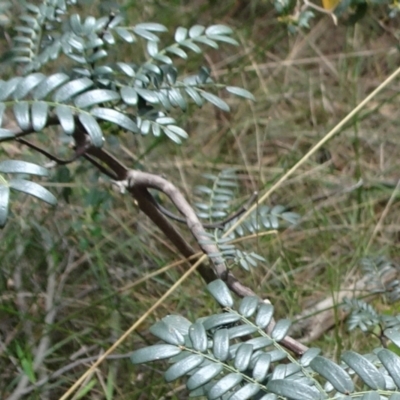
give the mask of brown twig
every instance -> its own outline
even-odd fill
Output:
[[[22,138],[17,138],[16,141],[27,146],[36,151],[44,155],[52,161],[53,161],[58,165],[66,165],[71,163],[77,160],[83,153],[83,152],[78,153],[78,152],[74,154],[74,156],[69,159],[64,160],[57,157],[52,154],[46,150]]]
[[[145,187],[133,187],[128,190],[136,200],[141,211],[145,213],[166,236],[184,257],[189,258],[197,253],[196,252],[171,223],[154,205],[150,199],[152,196]],[[211,269],[205,264],[201,264],[198,268],[198,270],[203,279],[208,283],[215,279],[215,275]]]
[[[204,243],[204,241],[207,237],[203,226],[193,209],[175,186],[163,177],[136,170],[129,170],[127,177],[127,189],[131,191],[134,187],[147,189],[151,188],[159,190],[168,196],[178,210],[184,217],[186,221],[186,224],[199,245],[202,249],[204,253],[210,256],[213,255],[210,259],[213,265],[217,277],[226,281],[227,269],[224,260],[221,256],[215,255],[219,253],[218,248],[212,243]]]
[[[205,254],[209,255],[210,260],[213,262],[215,271],[217,277],[225,281],[231,290],[240,297],[251,296],[258,296],[251,289],[241,283],[232,273],[227,270],[224,262],[221,257],[215,257],[214,254],[219,253],[217,246],[212,243],[204,244],[205,231],[193,209],[187,202],[178,189],[170,182],[159,176],[150,174],[140,171],[129,170],[128,175],[128,190],[132,191],[136,187],[141,187],[147,190],[148,187],[159,190],[166,194],[186,219],[187,225]],[[301,343],[290,337],[286,337],[282,342],[283,345],[297,354],[302,354],[309,348]],[[275,325],[273,320],[268,327],[268,332],[272,331]],[[208,282],[208,279],[204,279]]]
[[[97,168],[112,179],[120,183],[122,187],[127,189],[136,200],[140,210],[144,212],[175,246],[181,254],[187,258],[191,257],[197,253],[160,210],[160,206],[148,190],[150,188],[158,190],[167,195],[183,217],[178,219],[186,224],[196,241],[212,263],[214,272],[203,262],[198,268],[200,274],[207,284],[217,277],[225,281],[230,289],[240,297],[256,295],[252,290],[241,283],[227,268],[224,260],[219,254],[218,248],[214,243],[203,240],[207,238],[204,225],[200,221],[192,207],[178,189],[171,182],[160,176],[145,172],[129,169],[119,160],[104,149],[90,146],[89,138],[80,122],[76,118],[76,128],[73,135],[76,145],[76,152],[82,155]],[[302,354],[306,351],[307,347],[287,336],[281,343],[296,354]],[[231,217],[231,220],[248,211],[249,203]],[[17,138],[34,132],[32,128],[23,132],[19,131],[15,132]],[[273,328],[275,323],[273,321],[268,328],[270,332]],[[257,194],[252,194],[251,203]]]
[[[215,223],[202,223],[204,228],[209,229],[222,229],[230,222],[237,218],[242,214],[247,211],[247,210],[252,204],[256,199],[258,195],[258,192],[254,192],[247,202],[237,210],[229,216],[223,220],[219,221]],[[169,218],[178,222],[182,223],[186,223],[185,219],[181,217],[174,214],[170,211],[155,201],[156,207],[165,215]]]

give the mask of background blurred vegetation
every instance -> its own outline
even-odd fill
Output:
[[[397,18],[389,19],[386,7],[370,9],[357,24],[341,23],[335,26],[330,15],[318,14],[308,29],[292,33],[279,21],[273,4],[262,0],[190,1],[156,0],[108,2],[87,0],[76,7],[90,9],[93,14],[121,7],[131,24],[144,21],[161,22],[172,31],[179,25],[222,23],[232,26],[241,45],[207,52],[206,62],[217,80],[249,89],[257,99],[255,104],[226,97],[233,111],[227,114],[208,105],[195,112],[189,110],[179,121],[191,136],[181,147],[149,137],[126,136],[117,131],[109,141],[123,150],[126,165],[162,174],[179,186],[190,200],[194,201],[193,187],[202,182],[201,173],[220,171],[228,166],[238,168],[243,200],[253,191],[266,189],[399,65],[398,39],[400,32]],[[113,192],[89,166],[84,161],[69,169],[59,168],[47,186],[58,195],[59,205],[53,211],[29,197],[19,197],[7,226],[0,233],[0,398],[55,399],[65,391],[98,355],[152,305],[159,296],[178,279],[186,265],[172,266],[179,258],[168,242],[135,207],[130,198]],[[303,216],[297,227],[243,242],[247,249],[252,248],[268,260],[246,274],[238,272],[249,286],[275,304],[278,316],[291,316],[358,276],[360,260],[366,256],[384,255],[395,261],[399,258],[399,208],[397,188],[400,159],[399,112],[399,82],[395,81],[331,141],[272,196],[270,205],[283,204]],[[165,384],[160,371],[151,366],[133,367],[123,355],[150,339],[147,328],[156,319],[169,313],[180,313],[192,319],[216,307],[204,292],[202,279],[194,277],[177,290],[119,350],[122,358],[103,363],[74,399],[185,399],[185,388]],[[346,326],[340,324],[316,343],[334,358],[344,348],[366,351],[379,344],[356,333],[348,334]],[[35,353],[44,332],[53,338],[42,371],[34,372]],[[2,156],[14,156],[27,150],[12,143],[1,147]],[[30,377],[23,396],[13,397],[21,373]],[[2,31],[3,52],[8,49],[12,28],[6,25]],[[381,312],[397,313],[399,307],[382,303],[376,305]],[[46,300],[53,281],[59,289],[49,305]],[[172,268],[154,277],[145,277],[170,263]],[[43,386],[34,386],[44,375],[53,378]],[[4,80],[11,71],[6,67],[2,72]],[[131,61],[136,56],[126,51],[126,58]]]

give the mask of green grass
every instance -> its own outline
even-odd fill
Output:
[[[25,387],[29,392],[18,397],[27,399],[58,398],[86,371],[95,358],[106,350],[176,282],[188,266],[184,263],[161,274],[145,279],[135,286],[135,281],[181,258],[167,240],[137,209],[129,198],[110,191],[105,182],[98,187],[97,175],[77,175],[73,182],[70,203],[63,202],[60,188],[54,187],[61,201],[57,209],[51,210],[32,200],[22,198],[13,205],[14,216],[1,233],[0,310],[0,398],[10,399],[24,371],[29,378]],[[194,15],[192,6],[174,2],[151,2],[144,9],[127,8],[128,15],[162,22],[172,29],[179,24],[223,22],[235,27],[241,44],[240,48],[210,52],[206,61],[220,80],[250,89],[258,100],[254,104],[229,98],[233,113],[225,115],[209,106],[181,118],[191,139],[180,148],[164,143],[140,160],[149,171],[163,174],[191,197],[191,188],[201,181],[200,174],[233,166],[240,170],[241,194],[244,200],[254,190],[264,192],[398,66],[395,36],[380,27],[373,14],[354,27],[334,27],[328,18],[321,18],[310,31],[292,37],[275,21],[273,12],[261,2],[254,2],[257,10],[251,9],[227,19],[225,7],[201,2],[200,12]],[[272,299],[279,317],[294,316],[304,308],[340,288],[345,280],[360,277],[359,262],[363,256],[384,254],[395,261],[399,256],[398,236],[399,210],[397,198],[386,208],[397,183],[400,152],[398,80],[387,88],[317,154],[305,163],[270,196],[269,204],[285,204],[304,217],[296,228],[244,242],[244,247],[258,252],[268,260],[248,274],[238,270],[236,274],[262,297]],[[133,367],[127,358],[105,361],[72,398],[97,399],[187,399],[184,387],[162,381],[162,364]],[[115,352],[122,355],[146,343],[154,343],[147,327],[168,313],[183,314],[193,321],[218,309],[205,292],[200,276],[194,275],[178,288]],[[376,340],[355,333],[349,334],[341,321],[336,328],[328,331],[314,344],[324,349],[324,353],[335,358],[344,349],[351,348],[366,352],[377,345]],[[125,162],[131,166],[151,144],[151,140],[126,138]],[[39,346],[48,336],[49,342],[36,371],[33,365]],[[33,384],[70,365],[69,369],[35,390]],[[365,183],[361,188],[345,192],[362,178]],[[78,365],[76,359],[93,358]],[[386,313],[396,308],[385,304]]]

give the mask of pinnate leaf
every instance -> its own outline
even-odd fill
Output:
[[[259,306],[259,308],[256,317],[256,325],[263,329],[267,327],[271,320],[274,312],[274,308],[271,304],[263,303]]]
[[[42,186],[34,182],[29,181],[22,179],[13,179],[9,181],[9,186],[13,189],[28,194],[37,198],[51,205],[55,205],[57,201],[53,194],[46,189]]]
[[[132,353],[131,358],[132,363],[139,364],[148,362],[158,360],[169,358],[177,355],[181,353],[181,349],[177,346],[166,344],[159,344],[155,345],[136,350]]]
[[[24,130],[28,130],[30,127],[30,120],[29,103],[27,102],[19,102],[14,104],[13,109],[14,115],[17,123],[20,128],[24,131]]]
[[[22,79],[21,77],[15,77],[11,79],[10,80],[1,82],[0,85],[0,101],[6,100],[13,92],[19,83]]]
[[[184,317],[180,315],[168,315],[162,319],[166,324],[167,326],[171,326],[178,331],[182,335],[187,335],[190,327],[192,324],[189,320]]]
[[[204,360],[204,356],[199,355],[191,355],[179,361],[173,365],[165,372],[164,377],[167,382],[170,382],[179,378],[185,375],[201,364]]]
[[[229,334],[228,329],[220,329],[215,332],[215,333],[213,337],[213,350],[214,356],[218,359],[222,361],[226,361],[228,359],[229,353]]]
[[[170,46],[166,48],[166,52],[167,51],[173,54],[174,54],[183,59],[187,59],[188,56],[187,55],[185,51],[178,47],[174,46]]]
[[[195,25],[191,27],[189,31],[189,36],[190,38],[194,38],[199,36],[203,34],[205,30],[205,27],[200,25]]]
[[[240,45],[239,44],[236,40],[228,36],[220,35],[209,35],[208,38],[212,40],[217,41],[223,42],[236,46]]]
[[[290,321],[286,319],[282,319],[277,322],[271,334],[272,338],[278,342],[284,339],[291,325]]]
[[[224,111],[229,112],[230,110],[230,108],[228,104],[223,100],[217,96],[211,93],[201,91],[200,94],[203,98],[212,104]]]
[[[9,130],[0,128],[0,139],[3,139],[15,137],[15,133]]]
[[[245,296],[247,297],[243,298],[240,304],[239,309],[239,313],[245,317],[247,318],[253,315],[256,310],[259,303],[259,299],[257,297],[251,296]]]
[[[0,227],[4,227],[5,224],[8,216],[9,195],[9,187],[8,185],[0,184]]]
[[[46,125],[47,120],[48,116],[48,103],[47,103],[43,101],[38,101],[33,103],[31,108],[32,124],[34,130],[37,131],[41,131]]]
[[[123,86],[120,91],[121,97],[124,102],[129,105],[136,105],[138,101],[138,95],[136,90],[131,87],[127,86]]]
[[[128,43],[132,43],[136,40],[135,39],[134,35],[125,28],[120,27],[116,27],[118,28],[115,28],[115,32],[125,41]]]
[[[243,375],[238,373],[230,373],[218,381],[215,385],[211,387],[207,394],[209,399],[212,400],[218,399],[227,392],[231,389],[239,384],[243,379]]]
[[[187,37],[188,30],[186,28],[182,27],[178,27],[175,33],[175,41],[178,43],[184,41]]]
[[[389,328],[384,331],[384,335],[392,341],[396,346],[400,348],[400,331],[397,329],[393,328]]]
[[[169,344],[178,345],[183,345],[185,341],[184,342],[184,338],[180,332],[171,326],[169,326],[163,321],[159,321],[150,328],[150,332],[157,337],[165,342]]]
[[[221,306],[226,307],[231,307],[235,304],[234,303],[231,293],[227,285],[220,279],[218,279],[208,284],[207,287],[208,290]]]
[[[95,108],[91,110],[91,114],[96,117],[114,123],[131,132],[138,133],[138,127],[134,121],[124,114],[118,111],[112,109],[106,108]]]
[[[223,370],[223,364],[210,364],[203,367],[192,375],[188,380],[186,385],[189,390],[193,390],[199,387],[204,385],[209,382]]]
[[[13,98],[16,100],[20,100],[25,98],[29,92],[37,86],[45,77],[42,73],[34,73],[30,75],[29,75],[21,80],[18,85],[15,89],[13,93]]]
[[[173,132],[179,136],[185,139],[189,138],[188,137],[188,135],[186,131],[179,127],[175,125],[167,125],[167,129]]]
[[[110,101],[115,101],[121,99],[118,93],[112,90],[100,89],[96,89],[94,90],[88,91],[78,96],[74,99],[74,103],[76,107],[83,108],[91,107],[91,106]]]
[[[253,369],[252,375],[255,380],[260,381],[264,380],[268,372],[270,366],[271,360],[271,359],[270,355],[266,354],[261,354],[258,358]]]
[[[206,35],[229,35],[233,33],[232,29],[227,26],[223,25],[212,25],[206,29]]]
[[[238,348],[235,355],[235,366],[239,371],[243,371],[247,369],[249,365],[251,358],[253,354],[253,346],[250,344],[246,343],[242,343]]]
[[[229,336],[231,339],[238,338],[244,336],[250,335],[255,332],[257,331],[257,327],[249,325],[238,325],[240,326],[236,326],[229,328]]]
[[[320,398],[316,392],[313,388],[304,384],[286,379],[277,379],[269,382],[267,386],[268,390],[280,396],[289,398],[293,400],[316,400]]]
[[[348,374],[339,366],[333,362],[321,356],[316,356],[310,363],[311,368],[322,376],[338,391],[345,394],[353,392],[354,388],[354,384],[352,380]]]
[[[103,144],[104,140],[102,131],[97,121],[92,115],[85,113],[81,113],[78,117],[81,123],[85,129],[90,138],[93,145],[93,146],[97,147],[101,147]]]
[[[65,105],[58,105],[55,109],[56,114],[59,120],[61,126],[65,133],[65,134],[70,135],[74,133],[75,127],[75,123],[74,116],[72,112],[71,108]]]
[[[205,352],[207,349],[208,340],[206,332],[204,325],[200,322],[199,321],[190,326],[189,331],[189,336],[192,342],[193,346],[193,348],[201,352]]]
[[[152,104],[157,104],[159,103],[159,99],[157,93],[154,91],[146,89],[136,88],[135,89],[137,92],[143,99]]]
[[[41,166],[29,162],[18,160],[6,160],[1,162],[0,163],[0,172],[5,173],[31,174],[41,176],[48,176],[48,170]]]
[[[400,358],[398,355],[391,351],[386,349],[382,349],[384,350],[379,351],[377,355],[380,360],[394,381],[397,387],[400,389]]]
[[[246,98],[250,100],[255,101],[255,99],[253,95],[248,91],[242,88],[238,87],[231,86],[227,86],[226,89],[228,92],[236,95],[240,97]]]
[[[378,370],[371,362],[361,355],[353,351],[346,351],[342,356],[343,361],[351,368],[356,372],[366,385],[375,390],[385,388],[385,380],[382,374]]]
[[[303,355],[300,360],[301,365],[305,367],[307,367],[314,358],[321,353],[321,349],[317,348],[309,348]]]
[[[212,329],[221,326],[237,322],[241,319],[241,316],[236,314],[230,313],[222,313],[224,314],[219,314],[213,315],[207,318],[203,323],[204,326],[206,330]]]
[[[143,38],[150,41],[159,41],[160,39],[156,35],[145,29],[139,28],[136,26],[134,29],[134,33]]]
[[[166,32],[168,29],[163,25],[158,23],[148,22],[146,23],[140,23],[136,25],[136,28],[138,28],[149,31],[154,32]]]
[[[185,47],[189,49],[198,54],[201,54],[202,52],[201,48],[191,40],[180,41],[180,45]]]
[[[67,75],[63,73],[57,73],[50,76],[46,79],[42,80],[40,84],[34,89],[33,94],[33,98],[39,100],[44,98],[50,93],[58,87],[68,81],[69,79],[68,75]]]
[[[229,398],[231,400],[247,400],[252,398],[256,394],[260,391],[260,386],[257,384],[251,383],[249,383],[242,387]]]
[[[84,77],[69,82],[57,89],[53,96],[53,100],[56,102],[64,102],[72,98],[81,92],[87,89],[93,85],[93,81],[88,78]]]

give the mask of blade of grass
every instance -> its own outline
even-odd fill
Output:
[[[264,202],[275,190],[279,188],[284,181],[285,181],[313,155],[340,131],[359,111],[363,109],[368,102],[369,102],[400,74],[400,66],[384,81],[373,91],[330,131],[316,144],[292,167],[268,190],[260,198],[258,202],[251,207],[238,219],[236,223],[231,226],[229,230],[224,233],[223,237],[226,237],[232,233],[255,209],[259,204]]]
[[[73,384],[70,388],[59,400],[65,400],[69,398],[78,388],[85,380],[88,376],[92,374],[99,365],[103,362],[105,358],[115,350],[131,333],[135,331],[138,326],[147,319],[147,317],[161,305],[167,298],[170,295],[174,292],[177,287],[191,275],[206,257],[207,256],[203,256],[187,271],[182,276],[166,293],[161,297],[126,331],[120,337],[81,377]]]
[[[268,190],[260,198],[259,203],[263,202],[285,181],[301,166],[326,143],[338,133],[341,129],[348,122],[370,101],[400,74],[400,66],[383,82],[329,132],[314,146],[291,168]],[[161,305],[168,296],[173,293],[176,288],[193,273],[200,263],[207,259],[204,254],[175,284],[140,317],[98,360],[80,377],[59,400],[66,400],[81,384],[103,361],[111,353],[154,311]],[[236,229],[259,204],[256,204],[247,210],[238,220],[222,237],[226,237]]]
[[[391,196],[384,209],[380,217],[378,222],[375,227],[373,232],[369,240],[366,249],[367,253],[369,249],[376,236],[380,230],[382,226],[384,220],[388,214],[391,207],[398,193],[400,185],[400,179],[393,191]]]

